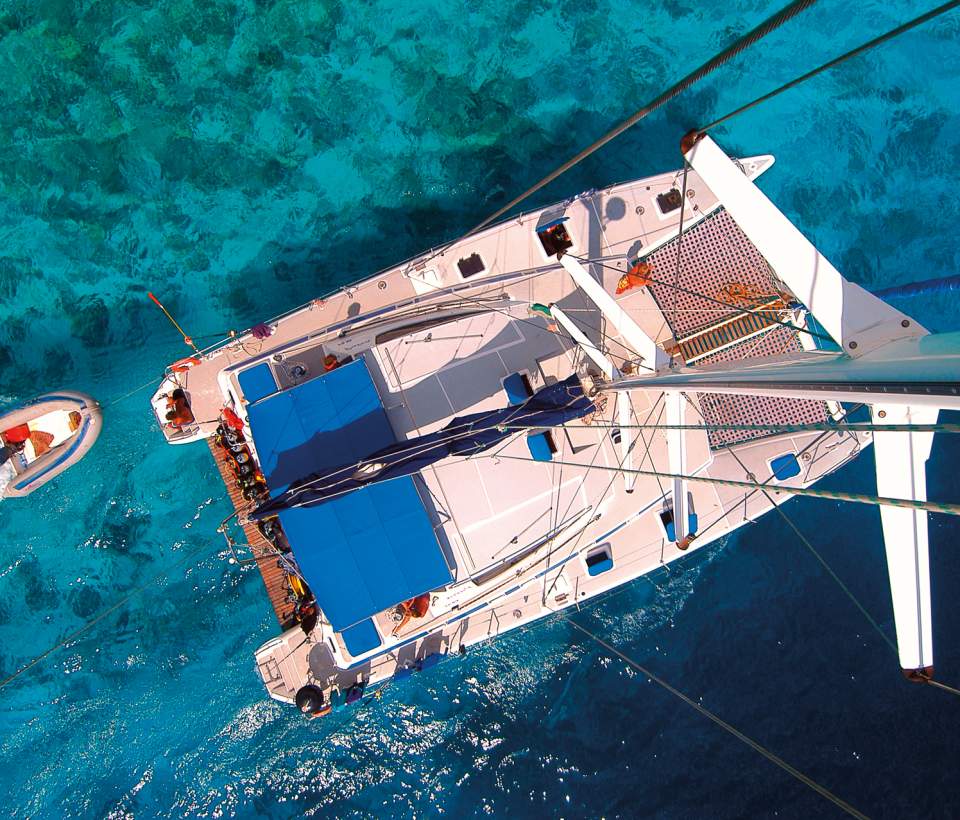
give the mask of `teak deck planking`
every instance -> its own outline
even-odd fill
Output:
[[[255,559],[272,605],[282,628],[287,629],[295,625],[294,612],[294,605],[290,599],[290,588],[286,578],[286,574],[278,565],[278,560],[273,547],[253,524],[244,524],[242,528]],[[214,442],[213,438],[208,438],[207,442],[235,510],[239,511],[247,507],[249,503],[242,497],[240,489],[236,487],[233,473],[228,454]]]

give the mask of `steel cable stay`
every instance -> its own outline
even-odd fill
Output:
[[[888,506],[942,513],[954,516],[960,516],[960,504],[898,498],[840,491],[822,490],[810,487],[792,487],[779,484],[772,492],[778,494],[804,496],[876,506]],[[757,489],[764,485],[754,481],[744,481],[697,475],[682,474],[650,470],[629,469],[616,466],[594,465],[565,461],[566,466],[578,469],[590,469],[648,477],[656,477],[748,489]],[[500,454],[497,458],[533,462],[533,458]]]
[[[801,542],[823,567],[844,593],[864,616],[869,623],[881,638],[896,656],[897,650],[896,644],[883,631],[870,613],[838,575],[793,521],[784,509],[774,499],[765,485],[757,488],[775,509]],[[729,445],[725,445],[721,448],[728,452],[748,477],[750,472],[737,453],[735,448]],[[687,401],[703,419],[703,414],[693,401]]]
[[[863,820],[867,820],[867,816],[839,797],[831,791],[794,767],[777,755],[733,726],[705,707],[671,685],[652,671],[613,646],[573,619],[564,614],[563,620],[605,649],[619,658],[629,666],[708,719],[732,736],[763,756],[784,771],[828,800],[851,816]]]
[[[641,431],[631,444],[630,452],[635,447],[638,439],[643,441],[645,446],[644,454],[640,461],[641,467],[649,458],[651,467],[655,467],[651,450],[652,440],[647,442]],[[590,506],[598,510],[618,477],[614,473],[596,502]],[[657,420],[661,418],[666,408],[662,394],[649,410],[645,420],[648,420],[655,410],[659,409]],[[563,563],[578,552],[580,543],[588,528],[584,527],[577,536],[576,540],[564,558]],[[658,477],[657,482],[661,493],[660,497],[651,501],[651,506],[666,498],[667,493]],[[598,447],[593,455],[588,469],[593,467],[603,448]],[[561,573],[558,573],[550,589],[545,592],[545,597],[549,595],[555,586]],[[618,474],[622,472],[623,459],[618,462],[618,468],[614,468]],[[573,502],[573,496],[564,514],[568,514]],[[509,456],[501,456],[505,458],[517,458]],[[562,459],[559,463],[563,465]]]
[[[766,486],[759,486],[759,490],[774,507],[799,540],[821,565],[855,606],[864,616],[868,622],[895,655],[899,653],[896,644],[882,629],[866,608],[844,582],[782,507],[775,502]],[[960,695],[960,690],[926,676],[918,678],[927,684],[934,684],[938,687],[953,694]],[[734,458],[745,474],[749,476],[750,472],[732,446],[725,445],[721,448],[725,450]],[[688,402],[703,419],[702,411],[688,398]]]
[[[703,134],[738,115],[794,87],[819,74],[894,38],[959,6],[960,0],[953,0],[933,9],[829,61],[762,96],[696,129],[693,133]]]
[[[465,234],[464,238],[474,234],[511,210],[522,202],[643,119],[726,63],[731,59],[814,4],[815,0],[796,0],[777,12],[750,31],[740,37],[732,44],[669,88],[569,160],[563,163],[521,194],[493,213]]]
[[[570,557],[576,553],[580,543],[589,525],[589,521],[578,533],[573,545],[568,552],[562,564]],[[598,510],[617,477],[613,476],[604,489],[596,503],[590,505],[590,509]],[[544,590],[543,597],[544,601],[549,596],[555,587],[563,571],[562,567],[557,573],[549,588]],[[571,497],[563,514],[564,519],[568,516],[576,497],[575,492]],[[593,465],[602,448],[598,448],[589,462]],[[558,462],[562,471],[564,462],[561,458]],[[611,402],[611,420],[614,409]],[[551,556],[553,551],[553,545],[551,544]]]
[[[410,264],[426,264],[444,253],[453,246],[478,232],[525,200],[615,138],[745,50],[814,4],[817,0],[795,0],[740,37],[732,44],[662,93],[617,126],[609,131],[570,160],[557,167],[537,183],[507,204],[490,215],[473,228],[444,243],[431,249],[425,256],[408,259]],[[301,309],[313,304],[315,300],[310,300],[294,310]],[[330,294],[336,293],[343,288],[335,288]]]
[[[468,231],[428,251],[427,256],[409,259],[410,264],[430,262],[453,246],[476,233],[554,180],[628,129],[734,57],[812,5],[816,0],[805,0],[791,3],[740,38],[695,71],[685,77],[568,161],[559,166],[533,186]],[[951,1],[815,69],[768,94],[690,133],[704,133],[739,113],[755,106],[856,55],[860,54],[960,5],[960,0]],[[317,300],[310,300],[294,310],[306,308]],[[335,288],[329,295],[336,293],[342,288]]]

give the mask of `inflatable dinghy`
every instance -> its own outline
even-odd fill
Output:
[[[88,395],[71,391],[59,391],[40,396],[28,404],[0,416],[0,498],[28,495],[80,460],[90,449],[100,434],[102,423],[102,413],[99,404]]]

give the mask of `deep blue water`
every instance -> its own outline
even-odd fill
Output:
[[[0,676],[10,672],[194,549],[201,553],[0,693],[0,804],[11,817],[519,815],[523,816],[806,817],[836,813],[831,805],[558,621],[547,621],[386,691],[363,709],[307,724],[292,710],[264,699],[251,652],[277,629],[258,575],[229,565],[214,529],[229,507],[205,447],[165,447],[141,393],[117,402],[186,351],[144,293],[153,289],[196,337],[250,325],[466,229],[779,6],[763,0],[627,2],[614,0],[366,3],[6,0],[0,8],[0,398],[5,405],[60,386],[88,390],[109,405],[102,439],[82,464],[29,498],[0,503]],[[776,516],[575,616],[585,624],[869,815],[950,817],[960,812],[956,775],[960,699],[903,682],[890,651],[781,521]],[[715,136],[731,153],[776,153],[762,187],[849,277],[874,288],[957,274],[960,146],[960,13],[955,12],[735,120]],[[552,185],[535,203],[676,166],[683,132],[933,5],[921,2],[822,0],[817,6]],[[893,633],[878,515],[873,509],[794,499],[786,509],[886,631]],[[932,516],[931,539],[937,675],[960,685],[960,558],[955,520]],[[928,471],[934,497],[957,500],[960,443],[940,435]],[[960,293],[950,292],[897,302],[934,330],[960,327]],[[872,456],[831,478],[834,487],[873,492]]]

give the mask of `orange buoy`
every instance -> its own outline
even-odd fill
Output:
[[[339,366],[339,362],[336,356],[331,354],[327,354],[324,359],[324,371],[329,372],[335,369]]]
[[[224,422],[230,427],[236,430],[243,431],[244,423],[231,407],[225,406],[221,412]]]
[[[186,372],[191,368],[201,363],[201,361],[198,357],[191,356],[179,360],[175,362],[169,367],[172,372],[179,373]]]
[[[638,261],[619,279],[616,290],[616,295],[619,295],[633,288],[645,286],[651,284],[651,280],[649,276],[652,266],[646,263]]]

